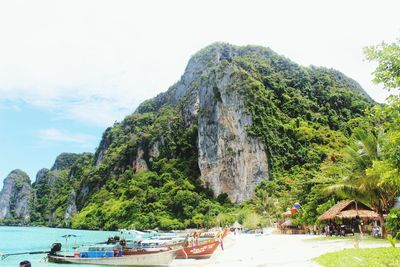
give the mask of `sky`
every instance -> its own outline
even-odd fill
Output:
[[[268,47],[304,66],[314,65],[335,68],[359,82],[366,91],[378,102],[384,102],[389,93],[371,82],[375,64],[365,61],[362,48],[385,41],[390,43],[400,37],[400,1],[383,0],[375,1],[325,1],[291,0],[272,1],[198,0],[138,1],[64,0],[37,0],[33,1],[5,0],[0,3],[0,182],[13,169],[19,168],[27,172],[33,181],[38,169],[51,167],[57,155],[63,152],[94,152],[104,129],[133,112],[139,103],[164,91],[180,78],[190,57],[203,47],[218,41],[241,45],[254,44]]]

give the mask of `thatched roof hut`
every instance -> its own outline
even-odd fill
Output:
[[[333,206],[327,211],[319,217],[319,221],[326,221],[340,219],[352,219],[358,216],[362,219],[377,220],[379,219],[379,215],[369,207],[361,203],[357,202],[357,203],[353,200],[349,201],[341,202]]]

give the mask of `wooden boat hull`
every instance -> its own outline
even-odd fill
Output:
[[[169,251],[154,253],[144,253],[140,254],[130,255],[119,257],[90,258],[83,258],[70,256],[52,255],[48,255],[49,262],[60,263],[86,264],[95,265],[118,266],[136,267],[141,266],[168,266],[174,260],[180,249],[175,249]]]
[[[178,259],[185,259],[189,258],[196,259],[203,259],[210,258],[213,254],[220,244],[220,242],[216,241],[214,242],[209,242],[195,246],[191,247],[185,247],[179,251],[176,257]]]
[[[155,248],[137,249],[125,249],[122,251],[122,255],[124,256],[137,255],[147,255],[152,254],[169,251],[172,249],[168,247],[157,247],[159,248]],[[174,247],[177,249],[180,247]]]

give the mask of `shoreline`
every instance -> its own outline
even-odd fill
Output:
[[[355,247],[353,240],[349,238],[331,240],[321,235],[297,235],[275,234],[250,234],[240,233],[236,235],[230,233],[223,241],[224,251],[219,246],[211,258],[199,260],[191,259],[175,259],[170,266],[173,267],[181,267],[185,266],[190,267],[206,266],[215,267],[259,267],[270,266],[289,267],[308,267],[321,266],[311,260],[321,255],[330,252],[334,252]],[[56,230],[66,233],[70,231],[82,231],[67,228],[32,227],[23,227],[5,226],[1,227],[6,235],[12,236],[21,235],[15,240],[8,240],[9,244],[4,244],[2,252],[8,252],[8,253],[28,250],[33,248],[38,249],[46,248],[62,234]],[[83,231],[78,239],[85,242],[91,240],[95,242],[106,235],[108,231],[88,230],[82,230],[91,234],[86,235]],[[386,247],[390,246],[388,242],[382,242],[382,240],[364,239],[359,244],[360,248]],[[24,246],[14,246],[30,234],[39,238],[43,238],[38,243],[37,240],[30,240],[24,243]],[[0,267],[10,267],[20,259],[16,258],[10,258],[6,261],[0,262]],[[40,257],[29,256],[36,266],[41,267],[49,267],[48,263],[40,262]],[[49,235],[43,236],[43,234],[47,233],[46,229],[55,231],[49,231]],[[8,251],[4,248],[13,248],[13,251]],[[5,229],[9,227],[11,231]]]

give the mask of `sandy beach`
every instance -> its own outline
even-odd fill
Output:
[[[225,238],[223,252],[220,247],[215,253],[212,258],[204,260],[175,260],[171,266],[195,266],[244,267],[261,267],[280,266],[285,267],[294,266],[299,267],[320,266],[310,260],[328,252],[332,252],[348,248],[354,248],[354,243],[350,241],[336,240],[328,241],[312,240],[317,237],[313,235],[281,235],[277,234],[265,235],[252,235],[246,234],[234,235],[232,234]],[[387,244],[382,242],[362,242],[359,248],[370,247],[387,246]]]

